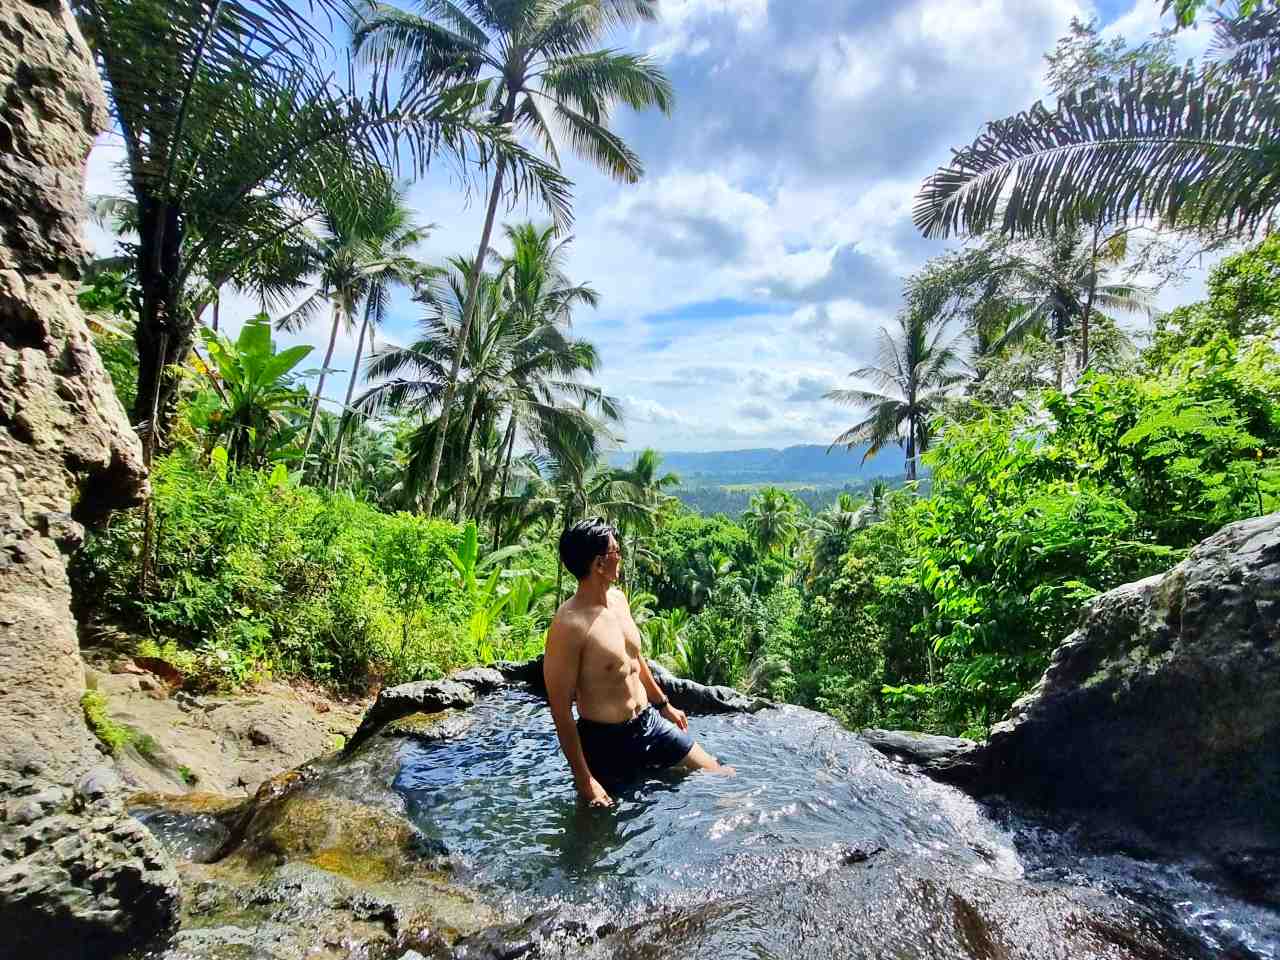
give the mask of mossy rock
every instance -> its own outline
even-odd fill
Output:
[[[433,844],[404,817],[342,797],[292,794],[256,812],[233,856],[248,863],[303,861],[362,884],[435,873],[443,849]]]
[[[193,792],[183,794],[165,794],[154,792],[142,792],[129,795],[126,805],[130,808],[151,808],[178,814],[219,816],[243,807],[246,801],[242,796],[238,798],[210,792]]]

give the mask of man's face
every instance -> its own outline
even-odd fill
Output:
[[[621,562],[621,548],[611,533],[609,537],[607,552],[600,557],[601,569],[606,581],[611,584],[618,579]]]

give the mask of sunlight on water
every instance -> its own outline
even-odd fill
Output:
[[[532,696],[514,693],[476,706],[476,724],[463,742],[407,745],[397,782],[421,827],[451,850],[460,873],[483,887],[574,902],[592,901],[605,892],[633,903],[670,901],[689,891],[731,893],[758,885],[763,869],[776,879],[824,872],[851,850],[880,848],[915,853],[927,851],[966,862],[974,871],[1016,877],[1021,871],[1009,840],[963,795],[918,777],[906,777],[831,720],[811,712],[786,707],[751,716],[694,717],[691,730],[705,747],[738,769],[736,777],[659,773],[621,793],[612,812],[580,808],[544,702]]]
[[[406,742],[396,783],[419,826],[449,850],[458,876],[524,916],[542,907],[571,907],[580,915],[639,917],[654,907],[700,903],[758,889],[763,885],[818,877],[844,861],[878,850],[946,864],[950,873],[1094,888],[1164,904],[1209,946],[1242,948],[1245,956],[1274,960],[1280,940],[1280,921],[1274,913],[1229,900],[1175,868],[1157,870],[1122,857],[1092,858],[1077,855],[1066,838],[1006,814],[998,818],[964,794],[894,765],[826,716],[786,706],[751,715],[692,717],[691,732],[709,751],[738,768],[736,777],[666,772],[651,775],[619,795],[614,810],[590,810],[579,805],[544,701],[532,695],[511,692],[483,700],[474,708],[475,722],[464,739],[439,743]]]

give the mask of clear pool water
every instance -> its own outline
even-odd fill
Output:
[[[756,714],[691,717],[691,731],[708,750],[738,769],[734,777],[666,772],[648,777],[619,795],[614,810],[588,809],[579,804],[544,701],[533,695],[511,691],[482,700],[473,710],[473,725],[464,738],[438,743],[406,742],[396,782],[419,826],[449,849],[458,877],[525,913],[549,904],[640,916],[658,906],[704,902],[750,891],[762,885],[819,876],[843,860],[878,850],[946,863],[949,872],[1086,887],[1160,901],[1207,943],[1230,944],[1241,956],[1271,959],[1280,956],[1280,919],[1273,912],[1224,898],[1176,867],[1154,867],[1121,857],[1093,858],[1074,851],[1068,839],[1006,814],[998,816],[957,790],[934,783],[887,760],[829,718],[800,708],[780,707]]]

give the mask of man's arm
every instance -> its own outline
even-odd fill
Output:
[[[642,651],[639,661],[639,675],[646,692],[647,699],[652,704],[662,704],[660,711],[662,715],[683,730],[688,730],[687,718],[684,712],[670,705],[669,699],[653,677]],[[621,590],[616,590],[620,611],[630,623],[632,629],[640,632],[632,617],[627,599]]]
[[[578,792],[591,806],[611,806],[612,800],[590,772],[581,745],[571,706],[580,666],[582,639],[579,630],[572,629],[557,617],[549,631],[544,659],[544,679],[553,720],[561,748],[570,766]]]

